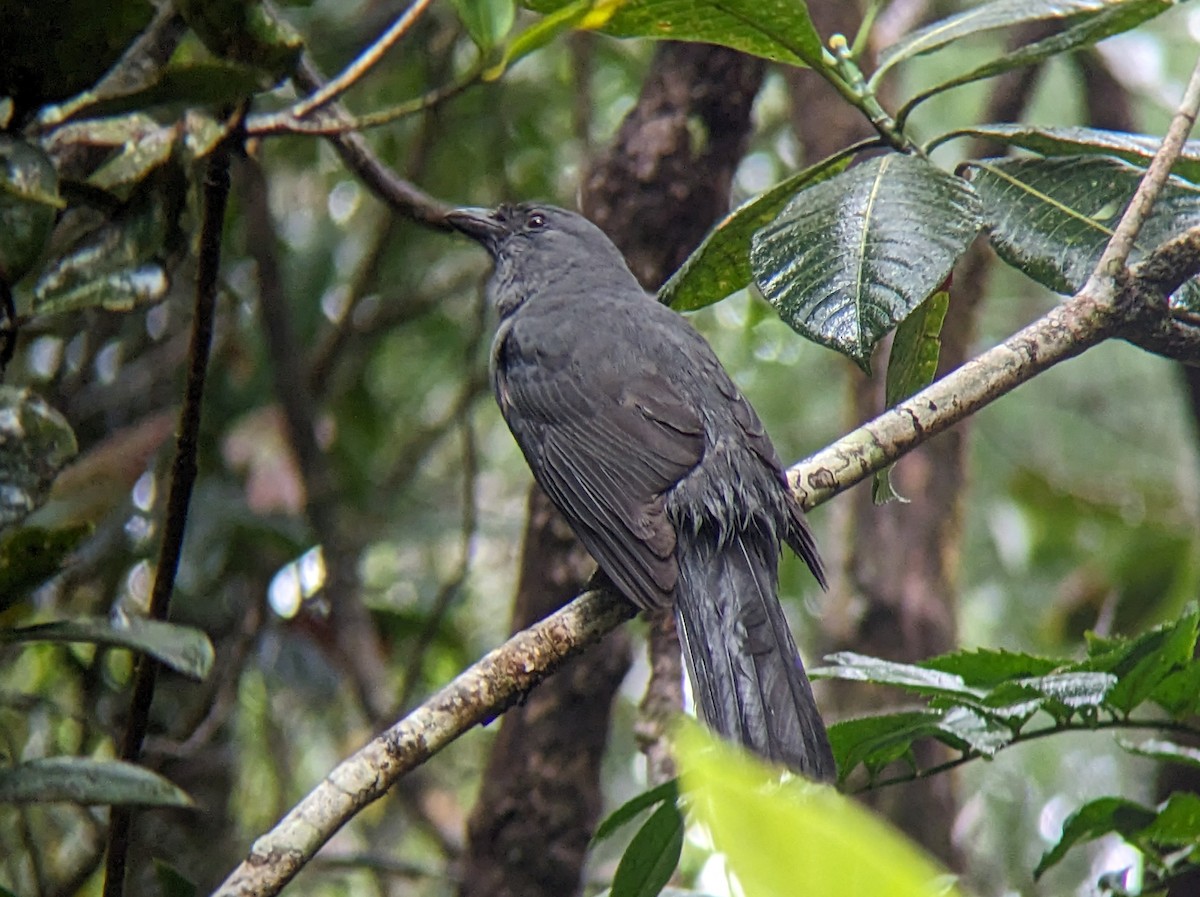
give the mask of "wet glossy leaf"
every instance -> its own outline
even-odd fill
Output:
[[[937,729],[942,736],[942,741],[963,746],[985,757],[990,757],[1013,741],[1014,734],[1012,728],[1004,723],[965,707],[956,707],[946,712],[938,724]]]
[[[0,135],[0,279],[11,285],[17,281],[37,263],[49,236],[62,201],[59,197],[57,174],[50,160],[40,148],[14,137]]]
[[[1094,156],[1078,156],[1042,159],[1012,159],[969,162],[964,167],[984,203],[984,213],[994,247],[1003,259],[1039,282],[1060,293],[1074,293],[1088,279],[1144,172],[1118,159]],[[1130,261],[1135,262],[1173,236],[1200,222],[1200,189],[1174,176],[1165,186],[1141,232]],[[1171,300],[1176,307],[1200,310],[1200,288],[1193,280],[1176,291]]]
[[[56,757],[25,762],[7,767],[0,767],[0,803],[67,802],[86,805],[130,805],[172,807],[192,806],[191,798],[182,790],[161,776],[137,765],[115,760],[97,760],[80,757]]]
[[[827,665],[813,669],[810,673],[814,678],[835,678],[896,686],[918,695],[978,699],[983,697],[983,691],[969,687],[960,676],[915,665],[895,662],[852,652],[839,652],[826,658]]]
[[[86,234],[43,272],[34,287],[32,302],[35,311],[43,314],[67,312],[92,307],[123,311],[160,299],[169,286],[164,267],[156,261],[179,212],[182,186],[173,179],[177,173],[168,165],[139,185],[132,200],[114,216]]]
[[[74,434],[65,418],[42,399],[28,390],[0,385],[0,529],[21,520],[44,502],[55,477],[77,453],[78,449]]]
[[[677,867],[683,843],[683,817],[673,800],[662,803],[637,832],[623,855],[614,875],[611,891],[612,897],[656,897],[669,880]]]
[[[65,559],[92,530],[89,525],[76,525],[55,529],[47,529],[40,527],[26,527],[9,532],[0,537],[0,612],[20,601],[31,591],[59,571]]]
[[[216,61],[176,65],[164,69],[158,78],[150,84],[127,93],[99,98],[88,98],[86,102],[71,109],[68,114],[75,118],[85,114],[88,118],[116,116],[144,110],[149,107],[165,105],[192,106],[204,106],[219,109],[232,105],[271,87],[273,83],[271,77],[264,77],[261,70],[236,62]]]
[[[796,196],[772,223],[754,236],[750,260],[759,289],[792,328],[806,337],[847,354],[866,369],[876,342],[940,287],[980,227],[979,202],[969,184],[916,157],[892,153],[857,166]]]
[[[1149,739],[1136,744],[1123,739],[1118,739],[1117,743],[1125,750],[1133,754],[1165,762],[1179,763],[1200,770],[1200,748],[1179,744],[1174,742],[1157,739]]]
[[[875,897],[956,897],[959,893],[952,880],[914,844],[865,807],[827,787],[795,778],[780,782],[778,770],[766,766],[703,733],[695,726],[686,726],[677,739],[683,789],[697,819],[710,830],[715,847],[724,854],[744,893],[758,897],[792,897],[799,893],[818,895],[871,895]]]
[[[596,0],[579,24],[580,28],[596,30],[618,37],[643,37],[719,44],[777,61],[813,66],[821,64],[823,44],[804,4],[787,0]],[[526,5],[537,12],[552,13],[572,5],[564,0],[526,0]]]
[[[214,649],[206,634],[195,628],[172,623],[136,618],[114,621],[103,616],[59,621],[0,631],[0,642],[17,643],[42,642],[84,642],[134,650],[148,654],[174,670],[193,679],[202,680],[208,675],[214,660]]]
[[[769,190],[744,204],[721,221],[659,291],[658,300],[680,311],[699,309],[711,304],[746,286],[752,279],[750,260],[750,244],[754,232],[769,224],[794,195],[804,189],[838,174],[849,165],[850,158],[835,159],[818,163],[788,178]]]
[[[1117,157],[1140,167],[1146,167],[1162,143],[1162,137],[1080,127],[1038,127],[1019,124],[992,124],[956,130],[931,143],[931,148],[957,136],[980,137],[1029,150],[1044,156],[1078,156],[1091,154]],[[1200,182],[1200,141],[1195,140],[1185,143],[1173,170],[1175,174],[1193,183]]]

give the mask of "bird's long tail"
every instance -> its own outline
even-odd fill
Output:
[[[737,533],[720,544],[702,532],[679,548],[680,577],[676,594],[676,611],[683,650],[699,712],[710,728],[768,759],[818,780],[832,780],[837,772],[825,729],[800,658],[777,597],[778,551],[774,538],[752,532]]]

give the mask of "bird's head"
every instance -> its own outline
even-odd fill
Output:
[[[631,287],[640,291],[619,250],[598,227],[581,215],[551,205],[522,203],[502,205],[493,210],[473,208],[456,209],[446,214],[446,221],[456,229],[477,241],[487,249],[495,261],[492,291],[503,316],[540,291],[566,282],[581,288],[596,285]]]

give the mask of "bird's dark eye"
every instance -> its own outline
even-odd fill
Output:
[[[532,230],[536,230],[544,228],[546,224],[546,220],[543,214],[535,212],[535,213],[530,214],[527,220],[527,227]]]

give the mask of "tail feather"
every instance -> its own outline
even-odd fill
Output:
[[[679,549],[680,576],[676,592],[676,610],[684,653],[699,711],[708,725],[723,736],[739,742],[768,759],[818,780],[834,779],[836,770],[825,728],[815,704],[811,688],[777,596],[778,550],[772,537],[742,531],[719,545],[701,533]]]

